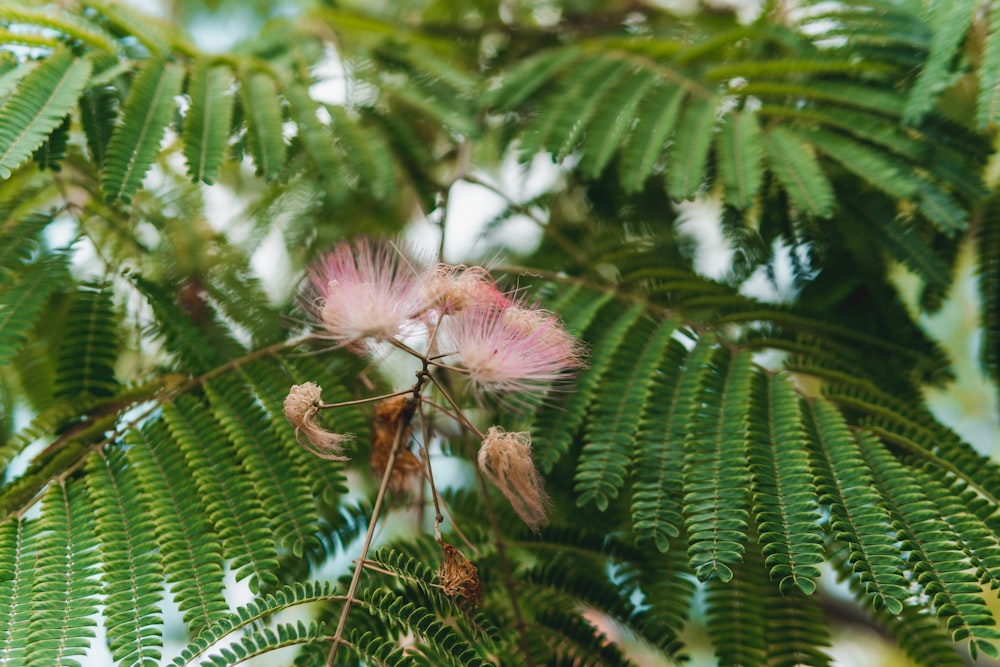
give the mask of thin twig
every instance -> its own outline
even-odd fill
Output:
[[[444,521],[444,517],[441,511],[438,495],[434,480],[428,445],[430,438],[430,430],[423,412],[423,403],[418,408],[421,426],[421,442],[420,451],[429,485],[435,511],[434,524],[434,535],[436,540],[440,542],[441,540],[440,524]]]
[[[347,599],[342,609],[326,666],[330,667],[334,664],[339,646],[342,642],[342,638],[351,606],[359,585],[364,563],[371,545],[375,530],[397,456],[407,431],[408,424],[406,418],[400,418],[392,447],[375,502],[364,542],[346,595]],[[414,394],[418,394],[421,382],[412,390]]]
[[[485,439],[486,436],[473,424],[465,416],[461,408],[457,403],[450,395],[444,386],[433,375],[429,375],[430,380],[438,389],[455,411],[460,418],[459,421],[472,431],[481,439]]]
[[[322,403],[317,406],[322,409],[337,408],[357,405],[385,400],[407,394],[412,394],[413,390],[412,388],[387,394],[330,404]]]
[[[494,537],[502,572],[503,582],[507,591],[515,621],[515,625],[524,659],[524,667],[535,667],[530,655],[526,626],[518,601],[511,568],[500,528],[495,515],[489,492],[480,470],[476,467],[476,477]]]

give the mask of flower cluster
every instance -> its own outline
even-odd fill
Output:
[[[419,458],[406,446],[414,431],[410,423],[421,405],[431,405],[479,436],[482,442],[477,460],[481,474],[503,493],[519,516],[535,531],[545,523],[550,502],[532,458],[531,439],[527,432],[508,432],[494,425],[484,435],[469,419],[438,376],[449,372],[462,375],[480,398],[481,394],[544,393],[556,382],[566,380],[584,365],[582,347],[553,313],[527,304],[520,296],[501,291],[485,267],[426,263],[399,244],[362,239],[338,244],[315,264],[311,272],[312,311],[325,336],[352,353],[368,357],[387,344],[419,358],[423,367],[412,389],[354,402],[375,402],[372,433],[372,469],[394,493],[409,493],[427,477],[437,504],[431,469],[423,449]],[[344,460],[342,447],[352,436],[328,432],[315,422],[318,410],[337,406],[321,403],[319,386],[309,383],[293,386],[285,402],[285,412],[303,446],[324,459]],[[475,599],[475,567],[467,568],[451,553],[452,562],[442,573],[442,584],[460,598]],[[423,397],[424,387],[434,385],[445,399],[446,407]]]
[[[494,393],[544,391],[554,382],[567,379],[583,365],[581,347],[552,313],[532,307],[500,291],[486,269],[479,267],[440,265],[429,267],[399,245],[362,240],[339,244],[316,265],[311,276],[317,297],[314,301],[315,312],[327,336],[346,349],[361,354],[372,352],[375,343],[398,341],[419,332],[421,326],[438,333],[438,349],[430,353],[463,370],[477,388]]]

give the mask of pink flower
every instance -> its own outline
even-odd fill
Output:
[[[365,352],[372,341],[384,341],[402,334],[429,305],[422,283],[423,266],[388,242],[359,238],[354,243],[342,242],[318,261],[311,273],[312,284],[319,296],[316,302],[319,317],[330,338],[354,352]]]
[[[467,371],[473,383],[488,391],[507,392],[545,391],[549,383],[567,379],[583,365],[581,344],[562,327],[556,316],[546,311],[513,305],[506,308],[477,307],[464,309],[445,318],[441,327],[442,351],[454,350],[447,358],[448,364],[459,365]]]
[[[428,299],[443,313],[454,313],[469,307],[504,308],[512,304],[510,299],[501,292],[486,269],[479,266],[468,267],[463,265],[458,266],[439,264],[426,274],[425,287]]]

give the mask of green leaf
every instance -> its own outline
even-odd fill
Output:
[[[670,549],[671,540],[679,536],[683,520],[681,514],[682,468],[677,463],[682,461],[689,422],[697,402],[697,392],[709,370],[708,362],[713,351],[711,345],[696,345],[690,353],[679,340],[673,338],[663,355],[651,389],[652,400],[647,401],[643,407],[635,449],[632,518],[637,542],[651,540],[662,554]]]
[[[647,69],[641,69],[619,81],[587,127],[583,141],[579,169],[585,177],[595,179],[602,173],[613,155],[619,148],[627,132],[636,120],[636,113],[648,93],[657,82],[659,77]]]
[[[578,507],[593,501],[599,510],[606,510],[622,488],[631,463],[638,424],[633,411],[637,405],[643,405],[649,396],[650,386],[660,357],[675,330],[675,323],[667,320],[657,325],[650,320],[641,319],[630,329],[602,381],[602,388],[590,408],[584,438],[585,443],[579,457],[574,479]]]
[[[44,497],[41,526],[42,531],[37,558],[33,562],[32,602],[31,617],[27,624],[30,648],[30,664],[78,666],[82,663],[74,659],[86,655],[88,646],[95,633],[97,611],[100,600],[101,584],[97,577],[99,570],[99,552],[94,548],[97,542],[92,509],[87,501],[85,485],[78,483],[66,485],[52,485]]]
[[[240,89],[243,114],[246,119],[251,150],[257,169],[257,173],[269,181],[275,179],[284,165],[286,148],[283,136],[282,112],[275,82],[268,74],[251,70],[240,74]]]
[[[36,573],[32,557],[37,551],[39,524],[38,519],[26,520],[21,517],[8,517],[0,525],[0,594],[0,660],[0,664],[26,665],[30,654],[29,633],[25,632],[30,618],[33,584]]]
[[[905,122],[915,124],[929,111],[944,88],[949,83],[952,70],[952,62],[958,51],[964,36],[973,18],[978,4],[977,0],[951,0],[947,2],[931,2],[926,21],[933,31],[927,58],[920,73],[909,95],[903,117]]]
[[[14,91],[4,102],[0,110],[0,178],[6,179],[41,146],[75,106],[89,78],[93,63],[87,59],[74,58],[68,51],[58,50],[41,64],[28,72]]]
[[[764,138],[764,145],[769,161],[769,165],[786,191],[798,206],[811,215],[824,218],[832,215],[834,202],[834,194],[831,186],[813,154],[811,148],[787,130],[777,127],[768,132]]]
[[[674,128],[682,102],[686,96],[684,89],[679,87],[660,86],[647,96],[639,115],[638,120],[628,137],[623,147],[620,168],[620,179],[624,190],[629,193],[636,193],[642,190],[646,181],[653,172],[666,145],[667,140]]]
[[[101,175],[101,189],[109,202],[119,199],[127,203],[140,187],[145,176],[159,152],[164,133],[176,110],[174,97],[180,93],[185,71],[180,65],[151,58],[135,77],[124,106],[120,124],[115,128],[109,143]]]
[[[88,89],[80,98],[80,106],[81,120],[86,138],[91,160],[99,167],[103,164],[114,128],[117,111],[117,98],[113,88],[105,86]]]
[[[1000,124],[1000,76],[1000,9],[994,1],[989,11],[989,25],[981,60],[977,72],[979,89],[977,98],[976,121],[980,131],[986,130],[989,126]]]
[[[0,366],[8,364],[26,342],[31,331],[40,317],[44,314],[43,310],[52,293],[60,287],[67,279],[67,259],[61,255],[47,255],[26,268],[14,283],[0,292]]]
[[[797,589],[807,596],[815,591],[821,573],[817,566],[824,561],[824,535],[819,523],[820,513],[811,471],[799,406],[799,398],[788,380],[780,374],[768,377],[758,372],[754,377],[749,441],[753,512],[765,565],[769,569],[771,578],[779,582],[779,589],[783,595]]]
[[[85,466],[87,490],[101,543],[102,575],[105,608],[103,612],[108,644],[115,661],[130,664],[143,664],[160,660],[162,652],[162,618],[160,606],[163,599],[163,575],[155,539],[155,522],[147,504],[152,500],[146,495],[135,472],[127,464],[121,448],[115,447],[105,456],[94,454],[88,458]]]
[[[689,564],[701,581],[716,577],[725,582],[733,577],[732,566],[740,562],[747,542],[749,510],[747,455],[748,419],[753,367],[750,354],[746,352],[731,353],[727,348],[717,347],[709,363],[710,372],[704,375],[684,445],[683,474],[683,512],[688,543]],[[705,334],[698,342],[699,346],[714,346],[715,338]]]
[[[888,153],[839,134],[822,130],[801,128],[795,132],[808,141],[817,149],[837,162],[846,169],[894,198],[907,199],[916,196],[922,185],[921,180],[912,174],[911,166]]]
[[[725,190],[726,201],[734,207],[742,209],[752,205],[754,197],[759,189],[763,175],[762,161],[763,153],[760,131],[755,114],[747,112],[730,114],[723,125],[716,147],[717,158]]]
[[[693,98],[683,113],[679,123],[672,148],[668,151],[667,166],[667,191],[674,200],[692,199],[704,180],[709,150],[711,146],[715,124],[716,100]]]
[[[74,334],[61,342],[56,372],[55,391],[57,397],[76,397],[82,394],[105,397],[114,395],[119,385],[115,376],[115,367],[119,354],[123,348],[118,331],[119,319],[115,311],[110,285],[98,283],[82,283],[72,296],[65,328]]]
[[[191,102],[184,126],[184,153],[188,166],[188,173],[192,180],[212,184],[217,176],[224,157],[230,133],[233,113],[233,101],[231,91],[233,79],[231,71],[226,66],[212,66],[208,61],[201,61],[195,67],[188,86],[188,92]]]

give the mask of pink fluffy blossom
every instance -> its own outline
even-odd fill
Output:
[[[474,384],[488,391],[507,392],[544,391],[550,383],[566,379],[583,366],[580,342],[566,331],[554,315],[546,311],[513,305],[506,308],[480,307],[466,308],[444,319],[441,329],[443,351],[453,351],[447,358],[448,364],[463,366]]]
[[[352,351],[364,352],[372,341],[384,341],[402,334],[429,306],[422,278],[424,270],[415,260],[393,244],[361,238],[352,243],[342,242],[317,262],[311,273],[312,284],[318,295],[316,306],[319,318],[330,338]]]
[[[486,268],[476,266],[470,267],[462,265],[458,266],[439,264],[426,274],[425,287],[428,299],[443,313],[454,313],[469,307],[504,308],[512,304],[510,299],[499,290]]]

